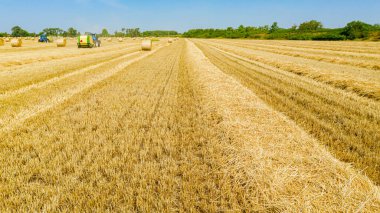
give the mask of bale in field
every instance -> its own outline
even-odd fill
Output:
[[[67,42],[66,38],[61,38],[63,39],[59,39],[56,41],[57,47],[66,47]]]
[[[5,42],[10,42],[10,38],[5,38]]]
[[[108,38],[107,41],[110,42],[112,41],[112,38]]]
[[[169,39],[168,42],[169,43],[173,43],[173,39]]]
[[[142,50],[144,51],[148,51],[152,50],[152,41],[150,40],[143,40],[141,46]]]
[[[14,47],[21,47],[22,45],[22,40],[19,38],[15,38],[11,40],[11,46]]]
[[[3,46],[4,44],[4,39],[0,38],[0,46]]]
[[[121,38],[118,39],[119,42],[123,42],[123,39]]]

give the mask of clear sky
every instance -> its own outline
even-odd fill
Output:
[[[281,27],[287,27],[312,19],[321,20],[325,27],[341,27],[353,20],[361,20],[371,24],[380,23],[380,0],[190,0],[146,0],[140,1],[132,0],[14,0],[0,0],[0,32],[9,32],[13,26],[18,25],[31,32],[38,32],[47,27],[58,27],[64,29],[72,26],[80,31],[100,32],[102,28],[107,28],[111,33],[124,27],[129,28],[139,27],[143,30],[152,30],[156,29],[184,31],[194,28],[224,28],[230,26],[236,27],[241,24],[254,26],[269,25],[276,20]]]

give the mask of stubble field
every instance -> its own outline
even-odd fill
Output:
[[[375,212],[380,210],[380,74],[380,44],[369,42],[315,42],[224,40],[179,40],[169,45],[166,38],[154,43],[153,51],[141,52],[139,40],[104,42],[101,48],[77,49],[73,40],[66,48],[56,48],[54,44],[40,44],[27,40],[22,48],[10,48],[9,43],[0,48],[0,210],[5,211],[140,211],[144,212],[203,211],[209,212],[226,211],[258,211],[281,212],[286,211]]]

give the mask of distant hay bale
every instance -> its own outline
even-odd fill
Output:
[[[168,42],[169,43],[173,43],[173,39],[169,39]]]
[[[118,39],[119,42],[123,42],[123,39],[121,38]]]
[[[21,47],[22,46],[22,42],[21,38],[15,38],[11,40],[11,46],[14,47]]]
[[[10,38],[5,38],[5,42],[10,42]]]
[[[57,47],[66,47],[67,42],[66,38],[64,38],[56,40]]]
[[[112,38],[108,38],[107,40],[108,42],[112,42]]]
[[[152,50],[152,41],[150,40],[143,40],[141,44],[141,47],[143,51],[148,51]]]

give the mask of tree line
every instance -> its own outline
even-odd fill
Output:
[[[80,35],[79,31],[72,27],[71,27],[66,30],[59,28],[47,28],[43,29],[40,33],[31,33],[23,29],[19,26],[14,26],[11,30],[11,34],[5,33],[0,33],[0,37],[33,37],[38,36],[44,34],[48,36],[74,37]],[[161,30],[151,31],[147,31],[141,32],[139,28],[122,28],[121,31],[116,31],[112,34],[106,29],[102,29],[102,32],[97,36],[104,37],[148,37],[153,36],[157,37],[172,36],[177,36],[180,34],[175,31],[165,31]]]
[[[268,25],[256,27],[252,26],[246,26],[241,25],[237,28],[229,27],[225,29],[193,29],[188,31],[183,34],[184,37],[193,38],[240,38],[263,39],[276,39],[299,40],[351,40],[360,39],[364,40],[367,39],[380,40],[380,24],[371,25],[360,21],[354,21],[349,23],[343,28],[330,29],[324,28],[322,23],[315,20],[304,22],[299,25],[294,25],[288,29],[279,27],[277,22],[275,22],[270,26]]]
[[[11,33],[10,34],[3,32],[5,33],[0,33],[0,37],[33,37],[45,34],[48,36],[54,36],[73,37],[79,35],[81,34],[77,31],[77,30],[72,27],[71,27],[66,30],[62,30],[61,28],[47,28],[43,29],[40,33],[31,33],[23,29],[19,26],[15,26],[11,29]]]
[[[316,20],[312,20],[287,28],[281,28],[276,21],[272,25],[258,26],[245,26],[241,25],[237,28],[229,27],[225,29],[192,29],[182,34],[182,35],[175,31],[166,31],[162,30],[148,31],[141,31],[140,28],[124,28],[111,34],[107,29],[103,29],[98,36],[103,37],[154,37],[181,36],[191,38],[228,38],[235,39],[239,38],[258,39],[276,39],[299,40],[353,40],[358,39],[365,40],[369,39],[374,40],[380,40],[380,24],[371,25],[360,21],[352,21],[342,28],[329,29],[324,27],[322,23]],[[53,36],[74,37],[80,35],[79,31],[72,27],[71,27],[66,30],[59,28],[45,28],[39,33],[31,33],[23,29],[19,26],[16,26],[11,29],[11,34],[0,32],[0,37],[33,37],[45,34],[48,36]]]
[[[176,31],[154,30],[156,31],[145,31],[141,32],[140,29],[141,28],[122,28],[121,31],[114,31],[116,32],[112,35],[110,35],[106,29],[103,29],[101,34],[99,35],[103,36],[107,36],[124,37],[159,37],[172,36],[176,36],[180,34]]]

